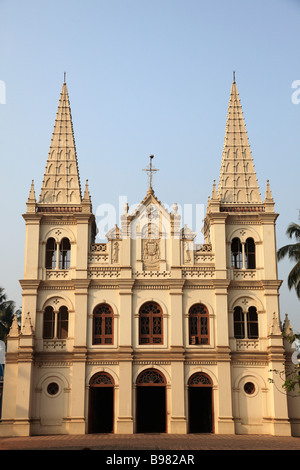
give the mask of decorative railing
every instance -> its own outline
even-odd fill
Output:
[[[233,280],[256,280],[256,270],[244,269],[234,269],[233,272]]]
[[[196,266],[194,267],[186,267],[182,269],[182,277],[188,279],[194,278],[198,278],[205,279],[205,278],[210,279],[214,277],[215,273],[215,268],[213,267],[200,267]]]
[[[51,270],[46,270],[46,279],[49,280],[57,280],[66,279],[70,279],[70,271],[68,270],[64,270],[55,269]]]
[[[44,351],[61,351],[66,350],[66,342],[65,340],[55,339],[44,340],[43,343],[43,347]]]
[[[258,340],[254,340],[247,339],[243,340],[236,340],[236,349],[237,351],[252,350],[257,350],[259,345],[259,341]]]
[[[90,245],[90,252],[106,252],[107,250],[107,244],[105,243],[94,243]]]
[[[105,243],[95,243],[90,245],[90,250],[88,259],[90,264],[99,263],[107,263],[109,259],[108,249],[108,245]]]
[[[201,263],[214,262],[214,254],[212,251],[212,245],[210,244],[203,244],[200,248],[195,251],[194,258],[195,263]]]
[[[120,268],[106,266],[108,267],[90,267],[88,270],[88,276],[90,279],[113,278],[119,278],[121,273]]]

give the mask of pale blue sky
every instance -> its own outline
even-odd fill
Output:
[[[154,164],[161,171],[155,176],[154,187],[159,199],[170,206],[175,202],[182,204],[206,204],[213,180],[219,177],[229,95],[234,69],[261,193],[264,198],[266,179],[270,180],[276,211],[280,213],[277,223],[277,247],[289,242],[284,233],[288,224],[298,220],[300,152],[300,104],[292,103],[292,83],[300,78],[300,0],[211,0],[112,0],[84,1],[0,0],[0,80],[6,85],[6,104],[0,104],[1,207],[2,223],[0,235],[1,259],[0,282],[10,298],[21,304],[21,291],[18,280],[23,277],[25,224],[21,214],[25,211],[31,180],[35,181],[36,196],[39,195],[63,79],[66,70],[82,185],[88,177],[94,210],[103,202],[118,206],[119,196],[126,196],[130,205],[143,200],[147,187],[146,175],[142,170],[148,163],[148,155],[155,154]],[[287,262],[279,262],[279,278],[285,280],[281,289],[281,319],[287,312],[296,331],[300,331],[299,303],[294,292],[289,292],[285,281],[291,265]]]

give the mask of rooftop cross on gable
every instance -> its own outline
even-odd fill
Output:
[[[148,175],[149,181],[149,187],[148,192],[152,192],[153,194],[152,180],[153,182],[153,173],[158,172],[156,171],[160,171],[152,166],[152,161],[154,157],[154,155],[150,155],[150,162],[149,167],[148,167],[142,170],[145,171],[146,171]]]

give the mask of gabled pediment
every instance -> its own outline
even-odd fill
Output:
[[[126,226],[128,235],[129,233],[132,238],[148,238],[157,239],[162,237],[166,238],[171,235],[174,216],[175,215],[170,212],[167,209],[155,195],[153,190],[148,190],[146,196],[131,214],[127,213],[122,217],[122,227],[124,233],[124,227]]]

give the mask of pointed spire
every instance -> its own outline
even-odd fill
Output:
[[[39,204],[55,205],[74,204],[81,204],[81,190],[76,151],[73,129],[71,112],[66,82],[64,82],[62,87],[50,148],[40,195]]]
[[[235,71],[231,88],[228,111],[225,135],[221,168],[218,191],[221,204],[224,203],[258,204],[262,203],[253,162],[241,105],[235,79]]]
[[[211,197],[208,200],[208,207],[207,205],[208,212],[219,212],[220,208],[220,204],[218,192],[216,187],[216,183],[215,180],[213,180],[213,184]]]
[[[27,213],[35,213],[36,211],[36,201],[34,185],[34,181],[32,180],[31,186],[28,199],[26,204],[27,206]]]
[[[275,312],[273,314],[272,321],[270,327],[269,336],[273,336],[280,335],[282,334],[279,321],[278,314],[277,316]]]
[[[82,210],[85,212],[92,212],[92,207],[91,198],[88,185],[88,180],[86,180],[84,195],[82,201],[82,205],[85,209]]]
[[[20,332],[19,329],[18,323],[17,316],[18,315],[14,314],[13,320],[10,328],[8,336],[11,338],[12,337],[18,337]]]
[[[269,180],[267,180],[267,183],[265,197],[265,202],[274,202],[273,199],[270,187]]]
[[[23,324],[21,332],[23,336],[29,336],[33,334],[33,329],[31,321],[31,317],[29,312],[27,312],[27,313],[24,320],[24,324]]]
[[[211,198],[211,201],[215,200],[219,200],[218,193],[216,187],[216,183],[214,179],[213,181],[213,186]]]
[[[84,193],[83,200],[86,200],[91,201],[89,190],[88,184],[88,180],[86,180],[85,188]]]
[[[34,185],[34,180],[32,180],[30,191],[28,199],[28,201],[32,202],[36,202],[35,192]]]
[[[289,314],[285,314],[285,319],[283,325],[283,331],[285,335],[285,336],[289,336],[289,337],[293,336],[293,331],[288,315]]]
[[[266,212],[274,212],[274,206],[275,204],[272,195],[270,187],[269,180],[267,180],[267,183],[265,197],[264,203]]]

